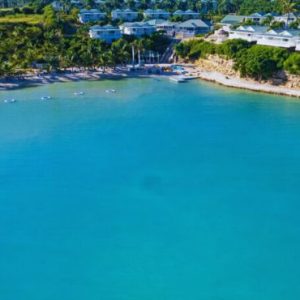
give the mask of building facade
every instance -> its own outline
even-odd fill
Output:
[[[132,35],[138,37],[144,36],[146,35],[150,35],[156,31],[156,27],[152,26],[145,22],[128,22],[121,25],[120,26],[121,33],[125,35]]]
[[[183,37],[192,37],[199,34],[205,34],[209,32],[212,28],[213,27],[209,24],[205,22],[200,19],[194,19],[192,20],[188,20],[184,22],[180,23],[176,26],[176,34],[177,34]]]
[[[169,18],[171,14],[168,12],[164,10],[160,9],[154,10],[150,9],[146,9],[143,14],[145,19],[167,19]]]
[[[136,20],[138,17],[138,12],[134,11],[130,9],[121,10],[119,9],[115,9],[117,10],[113,10],[111,14],[112,18],[112,20],[117,20],[128,21],[130,22]]]
[[[117,27],[116,27],[109,25],[104,26],[94,25],[96,26],[92,26],[89,31],[89,36],[94,39],[100,39],[106,42],[107,43],[111,43],[114,41],[119,39],[122,35],[120,29]]]
[[[245,40],[249,42],[257,43],[259,45],[295,49],[299,51],[300,35],[300,30],[281,29],[277,30],[273,29],[269,30],[268,26],[241,26],[234,30],[229,31],[229,39],[241,39]]]
[[[250,26],[245,25],[243,26],[239,26],[237,29],[229,31],[229,39],[241,39],[245,40],[249,42],[257,42],[258,38],[260,38],[260,36],[268,31],[268,27],[266,26],[254,26],[248,25]]]
[[[97,9],[93,9],[89,10],[85,9],[81,9],[79,15],[78,15],[80,23],[96,22],[102,20],[106,18],[106,13],[102,12]]]

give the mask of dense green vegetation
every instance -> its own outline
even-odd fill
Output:
[[[57,70],[74,67],[89,68],[114,66],[130,62],[131,58],[131,49],[132,45],[143,54],[146,51],[153,51],[162,54],[169,44],[169,40],[161,34],[156,33],[149,37],[145,37],[138,40],[132,37],[125,37],[109,45],[100,40],[90,39],[88,35],[88,30],[89,26],[79,26],[76,22],[77,12],[68,14],[60,13],[55,13],[51,7],[47,6],[40,18],[42,22],[38,24],[22,23],[12,23],[0,24],[0,75],[12,75],[24,72],[37,66],[46,70]]]
[[[191,40],[177,45],[175,51],[178,56],[184,59],[193,61],[205,57],[210,54],[217,54],[228,59],[233,59],[235,63],[234,68],[240,72],[241,76],[246,77],[251,77],[257,80],[268,79],[275,73],[283,69],[293,74],[300,74],[300,53],[291,53],[287,50],[279,48],[256,45],[253,45],[243,40],[228,40],[222,44],[218,45],[202,40]]]
[[[284,67],[287,71],[291,73],[291,74],[300,75],[300,53],[293,53],[288,57],[284,63]]]

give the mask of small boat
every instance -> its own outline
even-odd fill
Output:
[[[170,81],[176,82],[177,83],[181,83],[186,81],[186,78],[182,76],[172,76],[174,77],[170,77]]]
[[[49,100],[53,98],[50,96],[43,96],[42,95],[41,100]]]
[[[104,91],[107,93],[116,93],[116,90],[114,89],[109,89]]]
[[[75,97],[76,96],[79,96],[84,95],[84,92],[80,91],[76,92],[74,92]]]
[[[4,103],[15,103],[16,101],[17,100],[13,98],[11,99],[6,99],[5,98]]]

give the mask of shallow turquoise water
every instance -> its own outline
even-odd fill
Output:
[[[211,84],[195,82],[175,85],[166,80],[130,80],[58,84],[0,93],[0,300],[102,299],[109,300],[164,300],[168,299],[259,300],[300,299],[300,102],[296,100],[222,88]],[[6,97],[18,99],[16,104],[5,104],[1,101]],[[80,97],[72,96],[75,90],[85,90],[87,95]],[[39,97],[50,94],[54,100],[42,102]],[[117,88],[118,94],[108,94],[104,92],[108,88]]]

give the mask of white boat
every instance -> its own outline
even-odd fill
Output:
[[[104,91],[107,93],[116,93],[116,90],[114,89],[109,89]]]
[[[182,76],[172,76],[171,78],[170,76],[170,81],[176,82],[177,83],[181,83],[186,81],[186,78]]]
[[[43,96],[42,95],[41,100],[49,100],[53,97],[49,96]]]
[[[76,92],[74,92],[75,97],[76,96],[79,96],[84,95],[84,92],[80,91]]]

